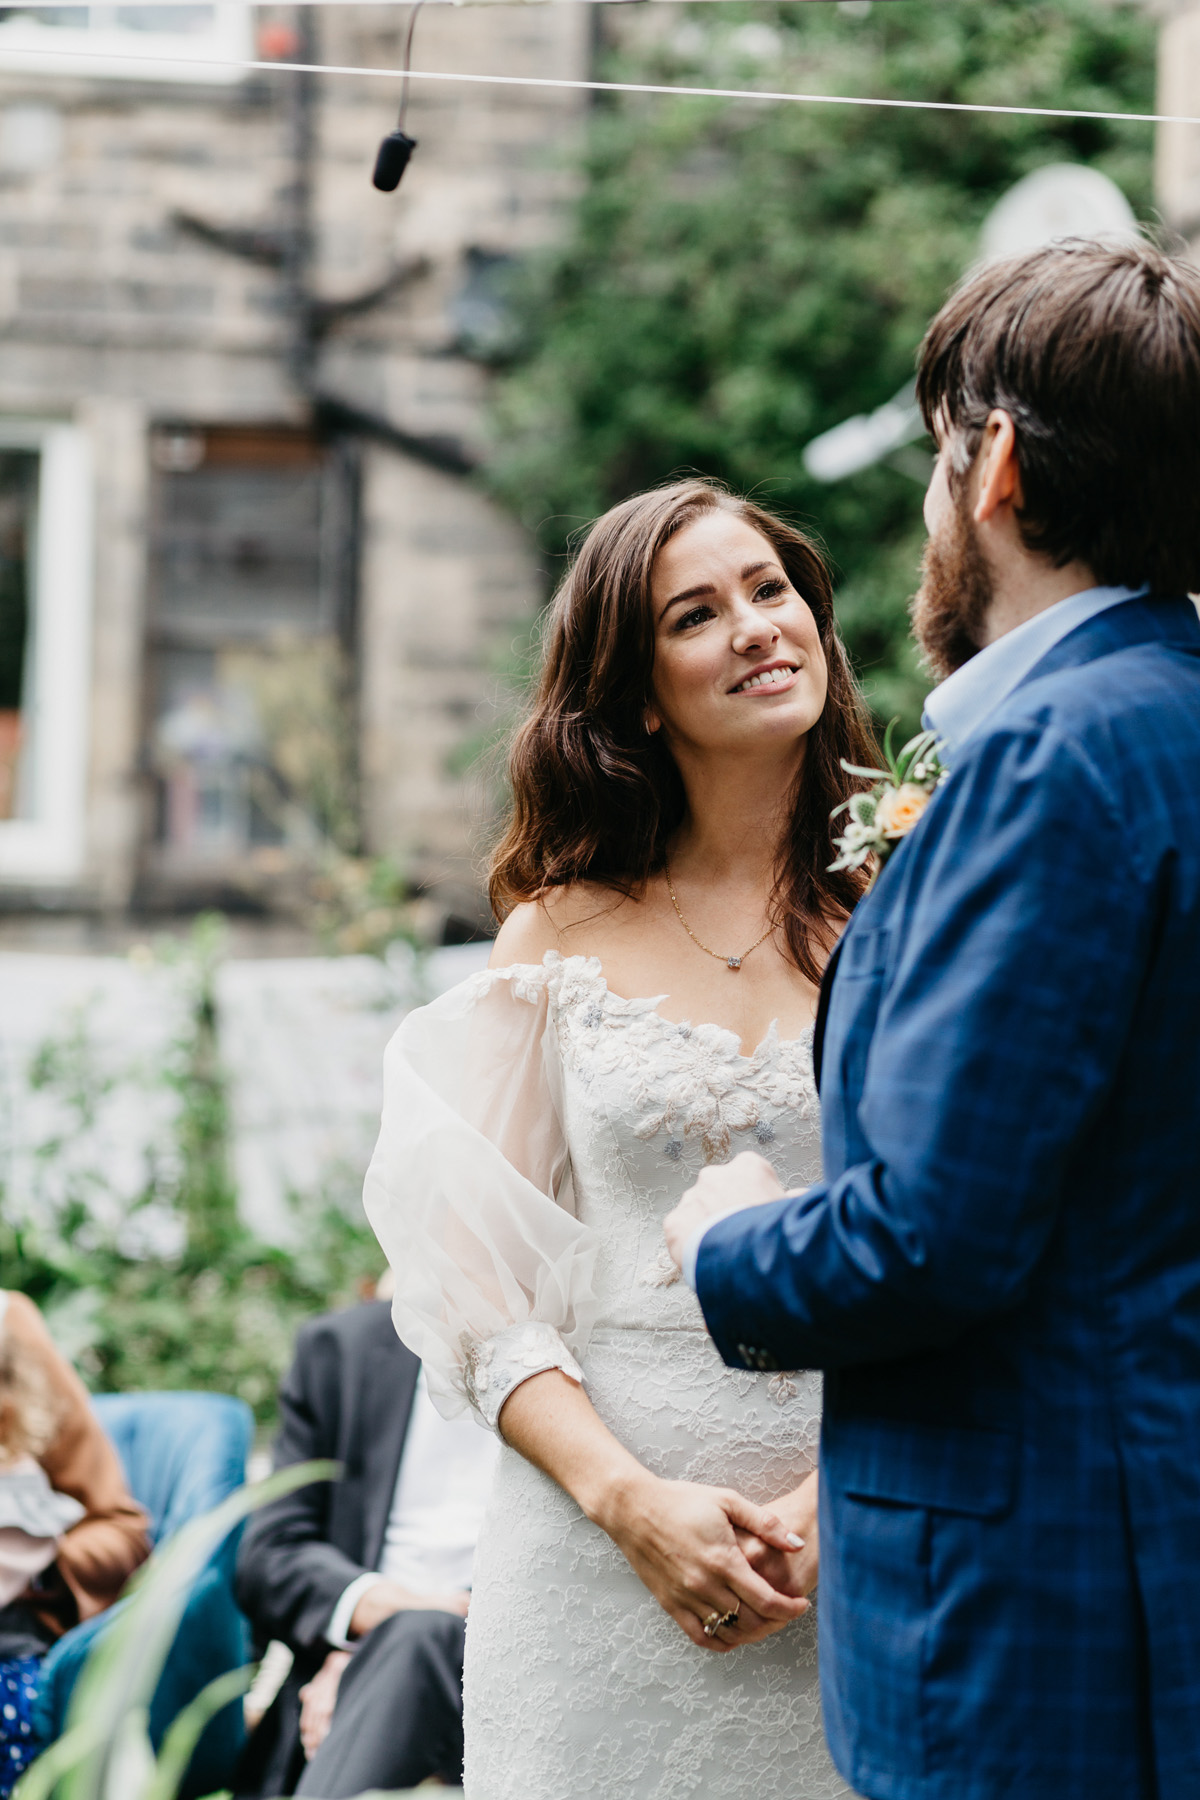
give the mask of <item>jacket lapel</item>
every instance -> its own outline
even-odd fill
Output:
[[[1024,677],[1018,687],[1066,668],[1079,666],[1141,642],[1167,642],[1200,656],[1200,618],[1192,601],[1185,596],[1162,599],[1140,598],[1119,603],[1075,628],[1056,644]],[[862,900],[828,960],[820,987],[812,1050],[815,1081],[819,1092],[829,1013],[836,973],[848,935],[861,914]]]
[[[370,1346],[364,1362],[360,1389],[362,1409],[364,1453],[363,1563],[368,1567],[378,1567],[402,1457],[420,1365],[419,1360],[397,1339],[388,1312],[382,1313],[387,1336]]]

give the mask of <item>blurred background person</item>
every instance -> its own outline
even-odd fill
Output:
[[[431,1776],[458,1784],[462,1765],[461,1687],[464,1637],[475,1544],[498,1451],[497,1441],[468,1420],[447,1421],[432,1407],[419,1360],[397,1340],[386,1299],[391,1277],[383,1278],[374,1301],[315,1321],[299,1333],[293,1365],[281,1387],[276,1469],[314,1458],[335,1458],[345,1469],[340,1482],[309,1485],[263,1509],[248,1525],[238,1557],[237,1595],[259,1641],[281,1640],[293,1654],[293,1668],[250,1741],[236,1790],[241,1797],[298,1793],[336,1800],[372,1789],[406,1789]]]
[[[54,1346],[36,1306],[22,1294],[0,1291],[0,1796],[6,1797],[39,1748],[32,1723],[40,1664],[48,1649],[73,1625],[108,1609],[150,1551],[145,1515],[130,1496],[115,1452],[93,1415],[82,1383]]]

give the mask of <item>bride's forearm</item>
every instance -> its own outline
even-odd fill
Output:
[[[501,1411],[498,1429],[506,1442],[570,1493],[588,1518],[613,1535],[629,1509],[637,1505],[638,1494],[654,1479],[599,1418],[581,1386],[558,1369],[548,1369],[522,1383],[510,1394]]]
[[[511,1392],[500,1411],[499,1428],[504,1440],[573,1496],[589,1519],[606,1532],[656,1599],[696,1644],[721,1652],[776,1631],[807,1608],[803,1597],[781,1593],[748,1562],[735,1533],[744,1532],[779,1552],[791,1547],[787,1530],[771,1511],[752,1505],[734,1490],[666,1480],[653,1475],[609,1432],[580,1386],[556,1368],[535,1375]],[[737,1619],[744,1602],[746,1615],[722,1637],[704,1625],[721,1618]]]

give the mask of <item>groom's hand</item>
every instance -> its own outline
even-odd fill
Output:
[[[771,1509],[803,1546],[798,1549],[784,1551],[740,1530],[736,1534],[739,1545],[751,1566],[780,1593],[793,1596],[810,1594],[817,1584],[819,1564],[818,1549],[818,1475],[814,1470],[796,1489],[771,1502]]]
[[[714,1219],[755,1205],[764,1204],[782,1197],[785,1191],[771,1165],[762,1157],[752,1152],[743,1152],[727,1164],[706,1168],[674,1209],[665,1217],[663,1229],[669,1252],[677,1267],[682,1267],[683,1253],[693,1233]]]

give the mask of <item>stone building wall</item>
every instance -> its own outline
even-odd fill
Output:
[[[0,823],[0,903],[122,909],[137,895],[152,825],[146,775],[146,616],[155,430],[237,426],[304,427],[310,412],[287,367],[292,328],[281,271],[233,253],[179,225],[179,214],[245,233],[286,224],[295,177],[292,75],[259,73],[227,85],[8,72],[0,65],[0,420],[65,420],[82,427],[91,455],[94,537],[86,839],[76,872],[39,879],[7,863]],[[331,329],[317,355],[313,383],[325,394],[467,459],[482,443],[487,372],[462,349],[460,305],[474,259],[522,255],[556,230],[583,99],[570,93],[413,83],[407,126],[420,145],[399,192],[381,196],[368,181],[376,144],[395,119],[398,83],[348,74],[315,83],[312,290],[333,302],[375,286],[399,263],[412,272],[387,300]],[[534,549],[468,477],[360,434],[358,717],[367,847],[404,854],[417,876],[444,887],[460,913],[473,903],[470,787],[460,747],[487,732],[507,643],[523,632],[543,592]],[[564,5],[426,6],[416,32],[416,66],[571,76],[588,71],[592,8]],[[342,5],[313,10],[315,61],[394,69],[408,9]]]
[[[1200,0],[1160,0],[1155,9],[1161,15],[1159,46],[1157,106],[1161,114],[1200,118]],[[1200,254],[1200,125],[1162,124],[1156,130],[1156,191],[1165,224],[1191,244],[1193,255]]]

